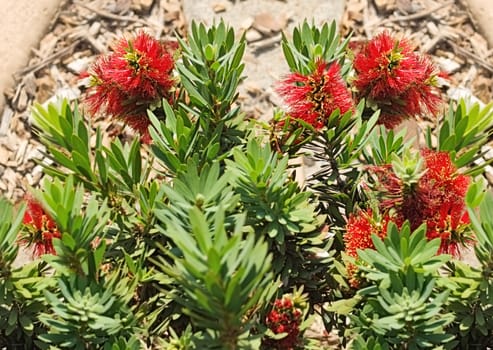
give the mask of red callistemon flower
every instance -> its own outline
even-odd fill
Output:
[[[348,255],[357,258],[357,250],[370,249],[374,249],[374,245],[371,236],[374,234],[383,239],[387,234],[387,227],[389,222],[392,221],[390,215],[386,214],[379,217],[374,217],[372,209],[368,209],[364,210],[359,210],[358,212],[350,214],[346,226],[346,231],[344,235],[345,250]]]
[[[32,196],[28,195],[25,198],[27,206],[23,219],[24,226],[27,232],[21,240],[29,246],[33,246],[33,256],[38,257],[44,254],[56,254],[52,242],[53,238],[60,238],[61,236],[56,224],[50,216],[45,212],[40,203],[35,200]]]
[[[436,77],[440,73],[428,58],[415,52],[407,40],[398,40],[394,38],[387,32],[383,32],[371,40],[367,44],[355,57],[353,64],[356,74],[353,84],[357,91],[358,99],[365,98],[368,106],[381,109],[379,123],[389,128],[393,128],[406,119],[427,113],[435,115],[438,111],[441,100],[436,85]]]
[[[427,235],[429,239],[438,237],[442,238],[441,252],[448,252],[457,255],[457,244],[464,244],[471,240],[465,234],[467,233],[466,226],[470,221],[465,207],[465,198],[470,182],[470,177],[458,173],[457,169],[452,162],[449,153],[424,149],[421,153],[424,158],[426,172],[419,180],[415,189],[404,197],[402,208],[402,215],[409,220],[413,229],[425,222],[427,223]]]
[[[309,75],[305,75],[298,73],[291,74],[281,81],[277,90],[283,98],[288,106],[291,117],[302,120],[311,125],[317,129],[321,129],[326,123],[326,121],[333,112],[338,109],[342,115],[353,108],[353,101],[345,82],[342,78],[339,63],[333,63],[330,65],[320,60],[316,65],[314,72]]]
[[[435,151],[428,149],[424,149],[420,152],[424,158],[425,173],[421,177],[418,182],[416,187],[410,192],[406,194],[403,203],[403,213],[406,219],[410,220],[412,228],[417,228],[425,219],[434,217],[439,211],[442,205],[450,205],[456,207],[464,208],[465,204],[464,198],[470,183],[470,178],[464,175],[458,173],[456,168],[451,161],[450,155],[446,152]]]
[[[170,45],[163,43],[140,31],[133,39],[121,39],[115,47],[113,52],[108,55],[102,56],[94,63],[90,72],[92,83],[86,100],[90,113],[106,113],[113,117],[121,119],[128,125],[139,132],[146,138],[150,122],[147,115],[147,110],[160,102],[161,98],[168,98],[174,85],[172,74],[174,66],[173,52],[174,48]]]
[[[386,237],[388,224],[395,221],[390,215],[386,213],[382,215],[375,215],[372,209],[369,208],[365,210],[360,210],[355,213],[350,214],[346,224],[346,231],[343,238],[345,245],[345,252],[350,256],[357,259],[358,257],[357,251],[367,249],[375,249],[371,236],[375,234],[382,239]],[[360,279],[356,276],[357,268],[352,262],[347,268],[350,285],[354,288],[358,288],[360,284]]]
[[[145,100],[154,100],[166,94],[174,84],[174,81],[170,75],[174,67],[174,61],[171,53],[166,45],[160,42],[144,32],[141,32],[132,40],[121,39],[119,43],[115,46],[114,52],[110,57],[109,61],[111,69],[109,73],[113,76],[113,81],[118,85],[124,88],[127,93],[131,96],[137,96]]]
[[[469,227],[470,221],[469,216],[464,205],[456,205],[459,203],[444,203],[439,209],[438,213],[433,217],[427,220],[427,238],[430,239],[440,238],[441,242],[438,252],[440,254],[450,254],[455,257],[460,257],[460,252],[459,248],[474,240],[469,235],[470,230]]]
[[[281,298],[275,300],[272,310],[267,314],[266,321],[266,326],[275,334],[287,333],[282,339],[264,339],[264,345],[266,345],[273,349],[286,350],[296,349],[300,344],[300,326],[302,322],[302,310],[304,302],[300,303],[289,295],[285,295]]]

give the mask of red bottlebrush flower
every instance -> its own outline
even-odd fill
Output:
[[[369,190],[374,190],[379,201],[379,208],[381,212],[388,212],[392,209],[395,214],[392,219],[398,226],[405,220],[409,221],[413,230],[417,228],[423,223],[427,224],[427,239],[441,238],[439,253],[448,253],[459,257],[459,245],[464,245],[473,240],[470,236],[469,221],[465,205],[465,198],[470,182],[470,178],[459,173],[453,163],[448,152],[435,151],[428,149],[422,149],[421,154],[424,159],[424,173],[411,185],[407,185],[395,174],[391,165],[368,167],[375,180],[374,186],[368,186]],[[372,248],[369,232],[376,229],[372,226],[371,213],[366,215],[350,216],[347,226],[347,232],[345,238],[347,251],[349,255],[356,257],[356,249]]]
[[[392,221],[390,216],[386,214],[379,218],[375,218],[371,209],[359,210],[356,214],[351,214],[348,219],[346,226],[346,231],[344,235],[345,250],[348,255],[357,258],[357,250],[362,249],[373,249],[374,245],[371,238],[372,233],[383,239],[387,234],[387,227],[390,221]]]
[[[32,196],[28,195],[25,198],[27,203],[27,207],[24,214],[23,223],[27,230],[27,234],[23,237],[21,241],[27,243],[28,246],[33,246],[33,256],[38,257],[44,254],[56,254],[52,242],[53,238],[60,238],[61,236],[56,224],[50,216],[45,212],[40,203],[35,200]]]
[[[379,122],[389,128],[393,128],[406,119],[426,113],[436,115],[441,101],[436,86],[436,78],[439,74],[439,71],[428,58],[415,52],[407,40],[398,40],[394,38],[386,31],[370,40],[367,44],[356,56],[353,63],[356,73],[356,77],[353,83],[358,92],[358,99],[365,98],[369,106],[379,108],[381,112]]]
[[[439,252],[448,252],[458,257],[458,244],[465,244],[470,240],[465,234],[469,219],[465,207],[465,196],[470,183],[470,178],[458,173],[450,158],[449,152],[441,152],[425,149],[421,152],[425,160],[426,172],[420,179],[414,191],[404,198],[403,207],[403,215],[410,221],[413,228],[417,227],[426,220],[427,226],[427,235],[429,239],[440,237],[443,241]]]
[[[113,117],[121,119],[134,129],[141,133],[144,139],[149,138],[147,129],[150,123],[147,116],[147,109],[160,102],[161,98],[169,98],[174,84],[174,80],[171,74],[174,67],[173,52],[174,48],[170,45],[162,43],[142,31],[133,38],[129,40],[122,39],[116,46],[113,52],[108,55],[100,57],[91,68],[92,85],[86,99],[90,113],[105,112]]]
[[[430,239],[440,238],[441,242],[438,254],[450,254],[455,257],[460,257],[460,252],[459,247],[473,241],[469,234],[468,228],[470,223],[469,216],[464,205],[458,205],[451,203],[444,203],[434,217],[427,220],[427,238]]]
[[[172,55],[169,51],[168,47],[144,32],[141,32],[132,40],[121,39],[114,49],[114,53],[109,57],[109,70],[108,74],[111,74],[113,82],[119,86],[124,87],[125,91],[131,96],[137,96],[145,100],[154,100],[168,93],[174,82],[170,74],[174,66],[174,61]]]
[[[346,231],[343,238],[345,243],[345,250],[348,255],[354,258],[358,257],[357,250],[374,249],[374,245],[371,236],[375,234],[382,239],[387,236],[387,229],[389,222],[394,221],[388,214],[386,214],[380,217],[375,217],[371,209],[359,210],[356,214],[351,214],[348,219],[346,226]],[[357,268],[354,264],[349,264],[347,268],[350,285],[354,288],[359,288],[359,280],[356,276]]]
[[[409,219],[413,228],[417,227],[428,218],[435,217],[444,204],[463,209],[465,206],[465,196],[470,183],[470,178],[464,175],[458,173],[447,152],[439,152],[427,149],[423,149],[421,153],[424,158],[426,172],[419,180],[415,189],[406,195],[403,202],[403,214],[405,218]]]
[[[276,299],[273,305],[273,309],[267,314],[266,321],[266,326],[275,334],[287,333],[286,336],[280,339],[272,339],[270,338],[264,339],[264,344],[274,349],[290,350],[297,349],[300,345],[300,326],[302,322],[302,317],[303,313],[301,308],[303,307],[304,301],[302,296],[296,297],[298,300],[293,299],[290,295],[285,295],[280,299]]]
[[[278,90],[279,94],[283,97],[289,108],[289,113],[293,118],[302,120],[311,125],[317,129],[321,129],[325,124],[327,119],[335,110],[339,109],[342,115],[353,108],[353,102],[346,84],[342,78],[339,64],[333,63],[329,66],[324,61],[319,61],[316,66],[315,71],[311,74],[306,76],[299,73],[292,73],[280,83]]]

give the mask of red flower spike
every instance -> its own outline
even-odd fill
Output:
[[[300,327],[302,320],[302,312],[295,300],[292,300],[289,295],[285,295],[280,299],[276,299],[273,304],[273,309],[267,314],[266,321],[266,326],[275,334],[286,333],[286,336],[280,339],[264,339],[264,344],[273,349],[292,350],[297,348],[300,344]]]
[[[392,171],[392,165],[388,164],[387,165],[375,166],[369,166],[367,169],[369,173],[373,175],[376,183],[372,188],[380,194],[381,198],[379,196],[379,207],[382,212],[387,211],[400,205],[402,201],[402,197],[403,181]]]
[[[169,98],[175,81],[172,76],[174,65],[173,55],[175,47],[170,44],[165,44],[160,42],[144,32],[140,32],[133,38],[129,40],[121,39],[112,52],[108,55],[100,57],[94,64],[91,71],[92,85],[86,100],[90,113],[106,113],[112,117],[121,119],[127,124],[142,135],[144,142],[150,142],[148,131],[149,121],[147,115],[147,109],[160,102],[161,98]]]
[[[288,106],[291,117],[302,120],[310,124],[316,129],[320,129],[325,126],[326,121],[335,110],[339,109],[342,115],[353,108],[353,102],[346,84],[342,78],[339,64],[333,63],[329,66],[324,61],[319,61],[316,66],[315,71],[311,74],[306,76],[299,73],[293,73],[286,77],[280,84],[277,90],[284,99]]]
[[[392,128],[400,124],[403,120],[427,113],[434,115],[438,112],[441,101],[436,84],[436,78],[441,72],[433,65],[429,58],[414,52],[408,41],[395,39],[387,32],[383,32],[371,40],[367,44],[356,56],[353,63],[356,73],[356,77],[353,83],[358,92],[358,99],[365,98],[370,106],[375,106],[381,110],[379,122],[388,128]]]
[[[392,221],[389,215],[384,215],[380,221],[376,221],[373,215],[373,211],[369,209],[359,211],[357,214],[352,214],[350,215],[346,225],[346,232],[344,235],[345,249],[347,254],[353,257],[357,257],[357,249],[374,249],[374,245],[371,238],[372,233],[382,238],[386,237],[388,223]]]
[[[375,249],[371,236],[375,234],[382,239],[387,236],[387,230],[389,222],[394,222],[399,226],[403,223],[399,217],[392,217],[388,214],[375,218],[371,209],[359,210],[356,214],[351,214],[348,219],[346,226],[346,231],[343,238],[345,243],[345,250],[348,255],[354,258],[358,258],[357,250]],[[359,278],[356,276],[358,267],[353,264],[349,264],[347,267],[347,271],[350,285],[354,288],[359,288],[360,282]]]
[[[377,181],[373,188],[379,194],[379,208],[381,212],[388,212],[391,208],[396,214],[392,220],[398,225],[408,219],[413,230],[425,222],[427,226],[427,239],[440,238],[442,241],[439,253],[445,252],[458,256],[458,248],[460,244],[465,244],[471,241],[468,232],[469,217],[465,208],[465,198],[470,182],[470,178],[458,173],[447,152],[439,152],[428,149],[424,149],[420,152],[424,159],[424,173],[412,188],[406,188],[402,182],[393,171],[391,166],[387,165],[369,168]],[[369,246],[366,239],[362,238],[364,232],[371,229],[370,222],[363,217],[353,215],[348,222],[347,230],[349,234],[347,238],[348,255],[356,256],[353,240],[365,247]]]
[[[421,178],[414,194],[408,201],[406,208],[412,207],[412,202],[416,200],[419,204],[416,211],[416,217],[411,222],[413,226],[418,227],[424,219],[427,224],[427,238],[432,239],[438,237],[442,239],[439,253],[449,253],[455,256],[459,256],[458,245],[468,243],[471,239],[465,235],[469,219],[465,206],[465,198],[470,182],[470,178],[458,173],[447,152],[439,152],[426,149],[421,152],[425,160],[426,173]]]
[[[436,216],[428,220],[427,221],[427,238],[430,239],[440,238],[441,242],[438,253],[441,254],[450,254],[455,257],[460,257],[460,246],[472,241],[472,239],[464,234],[467,229],[467,226],[470,222],[469,217],[464,205],[460,206],[445,203],[440,209]]]
[[[53,238],[60,238],[61,236],[56,224],[50,216],[45,212],[40,203],[35,200],[32,196],[26,195],[25,199],[27,203],[27,207],[24,214],[23,223],[27,229],[28,233],[21,241],[27,243],[28,246],[33,246],[33,256],[38,257],[44,254],[56,254],[52,242]]]
[[[174,84],[174,80],[171,78],[170,74],[174,66],[172,55],[168,50],[167,46],[161,43],[144,32],[140,32],[133,40],[122,39],[116,46],[113,53],[110,57],[109,61],[111,68],[109,72],[113,78],[113,82],[124,89],[131,96],[138,96],[145,100],[154,100],[166,94]]]

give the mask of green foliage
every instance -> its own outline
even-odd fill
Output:
[[[425,227],[421,226],[412,233],[408,224],[404,224],[401,232],[395,225],[389,224],[388,235],[383,241],[374,235],[373,240],[375,250],[369,249],[358,252],[360,260],[356,263],[369,285],[357,292],[362,298],[357,312],[349,316],[354,323],[352,331],[364,338],[377,339],[382,348],[395,349],[411,349],[436,348],[441,344],[451,349],[454,335],[446,333],[445,329],[454,320],[454,315],[446,310],[447,291],[439,292],[436,287],[438,276],[438,270],[450,258],[445,255],[436,255],[440,244],[439,240],[426,241],[425,236]],[[360,340],[355,342],[361,344],[354,348],[365,348]]]
[[[17,256],[18,248],[16,244],[15,244],[22,221],[25,208],[25,203],[15,213],[12,205],[4,198],[0,198],[0,277],[4,278],[9,277],[11,270],[11,265]]]
[[[406,134],[406,129],[404,128],[399,131],[388,130],[383,126],[374,129],[369,140],[369,148],[363,150],[363,156],[365,157],[365,161],[370,164],[379,165],[390,164],[394,157],[401,154],[406,149],[410,148],[412,140],[405,142],[404,138]]]
[[[468,210],[472,225],[476,234],[476,244],[474,248],[480,265],[473,267],[455,260],[449,267],[451,277],[443,281],[443,287],[452,291],[449,300],[449,309],[455,313],[455,321],[450,327],[450,331],[456,335],[460,342],[460,347],[464,349],[484,348],[491,347],[493,343],[493,275],[492,271],[493,263],[493,221],[490,216],[493,209],[493,196],[491,192],[481,193],[479,185],[472,185],[467,198],[469,206]],[[479,211],[472,210],[478,202],[478,196],[484,199],[480,202]]]
[[[468,168],[465,173],[473,176],[484,172],[485,166],[491,163],[493,159],[484,160],[487,151],[483,147],[488,142],[493,130],[493,102],[483,107],[476,103],[472,104],[464,99],[458,101],[457,106],[451,104],[447,112],[434,131],[437,137],[436,145],[432,142],[432,129],[428,127],[426,135],[427,146],[442,151],[448,151],[455,165],[459,168],[466,167]]]
[[[189,221],[189,212],[191,208],[195,206],[201,209],[208,218],[214,215],[220,205],[229,213],[234,213],[238,204],[239,198],[230,184],[232,181],[232,173],[221,173],[221,168],[218,161],[209,166],[208,164],[201,168],[199,173],[199,167],[195,163],[191,161],[183,172],[178,175],[169,186],[163,186],[161,189],[168,199],[170,204],[158,206],[164,211],[158,211],[157,215],[165,225],[170,216],[180,218],[184,226],[190,228]]]
[[[123,342],[117,339],[121,336],[130,338],[133,333],[136,321],[130,308],[126,305],[132,295],[135,284],[129,283],[129,280],[115,274],[113,278],[107,279],[102,278],[98,283],[87,278],[75,275],[59,277],[58,282],[58,289],[56,294],[48,291],[44,291],[45,297],[49,304],[50,312],[41,314],[40,319],[48,328],[47,334],[40,335],[39,339],[49,344],[54,344],[60,348],[83,349],[97,345],[103,345],[114,342]]]
[[[56,104],[49,104],[46,109],[38,104],[34,104],[32,115],[36,131],[42,142],[46,147],[48,156],[54,161],[56,165],[43,164],[46,173],[52,176],[64,178],[67,176],[67,171],[63,171],[57,167],[62,166],[79,181],[85,184],[86,187],[92,189],[95,183],[97,183],[97,178],[92,170],[91,163],[90,145],[89,143],[90,127],[76,107],[72,109],[67,100],[63,99]]]
[[[188,213],[192,232],[186,231],[178,218],[170,218],[162,232],[172,240],[180,252],[172,253],[166,247],[161,248],[163,253],[172,257],[173,263],[168,263],[163,257],[156,262],[163,272],[175,279],[182,289],[182,293],[175,296],[183,306],[183,312],[190,316],[194,325],[200,329],[210,330],[206,348],[236,349],[240,339],[250,332],[254,320],[252,311],[261,308],[270,298],[274,292],[273,275],[270,269],[271,256],[269,256],[267,244],[251,235],[243,238],[243,217],[238,217],[232,232],[229,235],[224,226],[224,209],[219,207],[214,216],[208,220],[199,206],[193,206]],[[258,337],[250,335],[241,340],[248,343]],[[240,344],[238,348],[248,348]]]
[[[328,259],[322,258],[316,254],[325,252],[332,243],[323,236],[320,228],[323,223],[323,217],[318,215],[317,204],[313,200],[310,192],[302,191],[297,183],[291,178],[288,168],[288,157],[279,158],[278,154],[272,151],[269,145],[262,145],[259,140],[250,139],[244,152],[238,148],[233,150],[233,160],[226,160],[227,168],[226,172],[234,175],[232,182],[234,191],[240,195],[241,207],[247,213],[246,224],[252,228],[258,239],[266,239],[274,256],[273,267],[275,273],[279,273],[285,285],[301,283],[316,284],[307,286],[307,290],[318,288],[316,274],[327,268]]]
[[[221,134],[219,129],[213,136],[205,134],[202,130],[199,123],[194,123],[182,108],[175,112],[167,102],[163,101],[163,107],[166,117],[165,122],[159,122],[157,118],[150,112],[149,113],[153,127],[150,132],[154,142],[152,146],[152,150],[156,157],[164,164],[166,175],[176,175],[185,170],[187,163],[193,159],[199,167],[206,163],[211,162],[219,156],[219,149],[220,147],[219,138]]]
[[[375,250],[369,249],[357,252],[362,261],[360,268],[364,271],[365,278],[382,283],[385,285],[390,285],[390,273],[406,272],[410,269],[423,274],[433,274],[451,258],[445,254],[436,255],[440,244],[440,240],[436,239],[429,241],[425,238],[426,230],[426,226],[422,225],[412,233],[409,224],[404,224],[400,231],[395,224],[389,222],[388,235],[383,241],[373,234],[372,239],[375,246]]]
[[[82,275],[95,275],[95,269],[101,262],[104,256],[105,244],[102,243],[93,249],[96,239],[100,240],[104,239],[105,231],[110,213],[104,200],[101,204],[94,195],[88,199],[84,198],[85,192],[82,186],[75,187],[73,179],[70,175],[64,183],[57,179],[50,181],[44,180],[44,191],[40,195],[44,207],[51,217],[55,218],[59,230],[62,235],[60,240],[56,239],[52,242],[58,254],[45,256],[45,260],[62,273],[69,274],[74,273]],[[94,267],[91,263],[94,258]]]
[[[327,214],[329,224],[334,224],[337,228],[345,225],[345,218],[353,209],[360,195],[358,191],[358,181],[362,172],[360,159],[364,150],[372,138],[373,130],[378,118],[378,111],[368,120],[363,120],[362,115],[364,101],[358,105],[354,114],[350,112],[340,116],[336,110],[330,117],[327,123],[327,128],[314,139],[308,147],[314,152],[313,157],[320,166],[320,170],[308,178],[308,186],[319,198],[323,214]]]
[[[92,132],[90,123],[79,113],[77,105],[71,107],[67,100],[62,100],[57,104],[50,103],[46,109],[40,105],[35,105],[32,114],[37,133],[47,150],[46,156],[53,161],[53,165],[46,162],[40,162],[46,174],[65,181],[70,174],[74,179],[75,183],[82,183],[87,190],[99,192],[104,197],[113,200],[117,192],[132,193],[136,185],[147,180],[148,172],[143,166],[140,141],[136,139],[130,144],[122,144],[119,139],[112,140],[109,147],[103,146],[103,137],[100,129],[96,131],[95,145],[91,146],[89,136]]]
[[[218,24],[207,29],[203,24],[192,22],[190,36],[187,42],[180,40],[180,44],[183,51],[182,62],[177,65],[182,84],[189,94],[192,105],[208,111],[214,119],[222,118],[229,119],[228,113],[232,103],[236,98],[236,89],[242,78],[242,72],[245,66],[241,62],[246,44],[244,37],[236,41],[233,29],[222,21]]]
[[[390,165],[409,191],[423,173],[421,153],[413,151],[412,140],[406,141],[405,132],[377,127],[379,110],[368,116],[364,100],[346,114],[331,113],[320,130],[305,122],[292,120],[288,112],[276,111],[273,124],[246,121],[238,100],[237,88],[243,79],[245,36],[236,38],[233,29],[221,22],[208,27],[192,22],[189,37],[179,39],[174,87],[149,105],[148,118],[151,144],[141,144],[138,138],[109,140],[100,129],[94,130],[75,104],[65,100],[46,106],[34,105],[32,119],[49,161],[40,162],[46,174],[41,189],[32,191],[44,211],[36,217],[38,226],[46,225],[49,216],[55,222],[61,238],[45,237],[44,227],[28,227],[42,243],[52,243],[56,252],[15,268],[19,231],[28,231],[22,224],[25,205],[15,207],[0,198],[0,345],[29,349],[265,349],[287,335],[282,329],[270,329],[272,324],[281,325],[274,314],[268,314],[275,321],[269,326],[266,319],[275,295],[304,290],[307,302],[300,338],[314,314],[321,313],[327,331],[339,331],[341,345],[356,349],[491,348],[493,336],[493,198],[483,180],[474,179],[465,200],[476,242],[474,249],[479,265],[474,268],[439,253],[440,239],[428,240],[426,226],[421,226],[412,232],[409,223],[389,224],[385,239],[360,235],[373,249],[358,251],[358,258],[345,251],[345,231],[349,216],[357,208],[371,208],[378,196],[369,194],[372,166]],[[493,105],[470,105],[463,100],[451,105],[448,111],[426,135],[428,147],[449,152],[455,165],[469,175],[481,175],[490,160],[483,161],[493,125]],[[311,74],[319,61],[341,64],[343,78],[350,85],[351,62],[346,58],[349,37],[341,42],[335,22],[318,27],[305,22],[295,28],[291,40],[283,33],[281,46],[292,73]],[[295,180],[296,166],[291,161],[300,156],[318,168],[302,185]],[[315,339],[301,339],[305,349],[317,349],[321,346]],[[458,217],[445,215],[448,225]],[[318,89],[311,98],[322,98]]]
[[[350,39],[348,36],[341,44],[339,35],[337,33],[337,26],[335,20],[328,24],[326,23],[320,28],[314,25],[310,26],[306,20],[293,30],[292,40],[288,40],[287,36],[283,32],[281,44],[286,61],[292,72],[299,72],[303,74],[307,74],[313,71],[315,67],[315,63],[320,60],[327,62],[332,62],[336,61],[343,66],[346,47]],[[350,66],[346,65],[343,69],[343,76],[348,73]]]
[[[37,335],[45,332],[38,318],[40,311],[44,310],[47,304],[42,291],[53,286],[53,281],[39,276],[39,267],[37,262],[33,262],[25,265],[19,268],[12,269],[9,277],[3,276],[0,282],[0,344],[17,344],[33,348],[33,342]]]
[[[250,226],[256,223],[261,226],[254,229],[261,235],[265,235],[280,245],[284,242],[287,236],[299,232],[310,232],[316,228],[316,206],[309,202],[310,193],[300,191],[297,183],[289,178],[288,165],[288,157],[278,158],[278,154],[274,153],[268,145],[261,145],[259,141],[253,139],[248,142],[246,152],[237,149],[233,150],[233,160],[226,161],[228,171],[232,172],[236,177],[234,184],[241,197],[242,203],[248,213],[247,222]]]
[[[246,45],[244,34],[240,39],[235,38],[234,30],[222,22],[207,29],[204,25],[192,22],[190,35],[187,41],[179,39],[182,52],[181,62],[177,62],[177,70],[180,76],[180,81],[190,100],[189,104],[180,104],[186,111],[190,112],[193,117],[197,119],[206,140],[220,142],[222,153],[226,152],[234,145],[240,143],[243,136],[244,120],[240,113],[239,107],[232,107],[237,97],[237,87],[243,78],[242,74],[244,67],[242,60]]]
[[[490,274],[483,268],[472,267],[460,261],[455,261],[449,266],[450,272],[450,277],[441,281],[442,288],[450,290],[447,309],[454,313],[455,317],[454,321],[448,328],[448,332],[455,335],[458,340],[461,349],[471,349],[492,347],[493,343],[493,285]]]
[[[27,264],[21,267],[15,267],[14,262],[17,257],[18,249],[16,242],[23,218],[25,208],[24,204],[15,209],[6,199],[0,199],[0,344],[23,344],[32,347],[35,334],[42,332],[37,316],[40,310],[44,308],[45,302],[42,294],[42,290],[49,287],[50,281],[38,277],[38,263]]]
[[[479,185],[471,188],[466,199],[469,206],[468,210],[471,222],[474,229],[477,242],[476,247],[475,245],[476,254],[482,266],[490,268],[493,264],[493,260],[491,253],[493,250],[493,221],[491,214],[493,211],[493,195],[491,192],[487,192],[481,195],[479,210],[479,214],[472,209],[476,206],[477,201],[473,195],[473,191],[478,192]]]

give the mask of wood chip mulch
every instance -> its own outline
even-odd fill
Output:
[[[48,32],[34,51],[29,64],[16,74],[17,80],[16,87],[6,92],[8,103],[0,120],[0,193],[15,201],[23,197],[30,186],[36,187],[42,176],[42,168],[31,159],[41,158],[43,149],[36,137],[31,133],[29,108],[35,101],[41,103],[55,100],[57,95],[74,99],[79,98],[84,90],[84,82],[79,79],[79,75],[84,72],[99,54],[106,52],[117,39],[143,29],[156,36],[163,38],[172,37],[177,33],[183,35],[186,24],[180,0],[67,0],[62,5]],[[353,32],[353,40],[363,40],[385,29],[411,38],[419,50],[426,52],[450,75],[448,93],[452,99],[467,94],[485,103],[493,100],[493,51],[477,30],[465,4],[459,1],[437,0],[347,0],[346,9],[341,25],[342,35]],[[257,102],[253,98],[241,101],[251,107]],[[108,122],[105,127],[109,130],[117,127]]]

